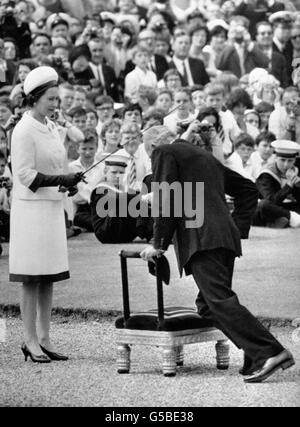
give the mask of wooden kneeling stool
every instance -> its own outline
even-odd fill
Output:
[[[131,350],[130,346],[137,344],[142,345],[157,346],[163,348],[163,374],[167,377],[172,377],[176,375],[176,368],[184,365],[184,345],[189,344],[213,341],[217,341],[216,346],[216,351],[217,369],[226,370],[229,368],[229,343],[227,337],[219,330],[214,327],[211,322],[202,319],[197,312],[193,309],[181,307],[172,307],[164,308],[163,295],[163,284],[160,272],[160,259],[156,260],[157,296],[158,308],[144,313],[130,314],[128,282],[127,263],[127,258],[140,258],[140,252],[120,251],[122,277],[123,301],[124,315],[116,320],[118,355],[117,366],[118,364],[118,373],[127,375],[130,371],[130,354]]]

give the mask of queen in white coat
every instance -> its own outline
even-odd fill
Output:
[[[25,341],[22,348],[26,361],[29,356],[33,362],[48,363],[52,360],[65,360],[68,358],[55,352],[50,341],[50,323],[52,303],[53,283],[68,279],[69,275],[66,234],[62,193],[58,192],[59,186],[74,187],[81,180],[81,176],[77,174],[64,175],[66,158],[65,150],[56,126],[49,120],[58,104],[58,75],[52,67],[39,67],[30,72],[24,83],[24,90],[29,108],[15,128],[12,135],[11,156],[14,184],[12,196],[10,252],[10,282],[23,282],[23,291],[21,310],[25,333]]]

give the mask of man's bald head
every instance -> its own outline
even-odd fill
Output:
[[[151,157],[153,150],[159,146],[167,144],[170,144],[176,137],[176,135],[171,132],[166,126],[154,126],[145,131],[143,135],[143,139],[145,150],[147,153],[149,157]]]

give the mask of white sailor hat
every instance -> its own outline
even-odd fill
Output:
[[[46,23],[49,30],[53,29],[56,25],[61,24],[66,24],[69,28],[70,24],[71,26],[72,20],[71,16],[66,13],[60,12],[62,13],[56,13],[52,14],[47,18],[47,22]]]
[[[128,164],[129,158],[124,155],[122,155],[117,153],[109,156],[105,161],[105,165],[108,166],[115,166],[122,167],[126,168]]]
[[[291,24],[294,20],[293,15],[291,12],[287,11],[278,11],[278,12],[271,14],[269,18],[269,21],[272,25],[276,23]]]
[[[275,150],[276,155],[281,157],[290,158],[295,158],[300,152],[300,144],[297,143],[289,140],[277,140],[273,142],[272,141],[271,145]]]
[[[24,82],[24,92],[26,96],[33,92],[35,90],[39,88],[44,87],[49,84],[49,88],[57,85],[59,77],[57,72],[52,67],[46,66],[40,66],[31,71],[27,76]]]
[[[116,24],[117,19],[115,15],[114,14],[110,12],[105,11],[100,13],[100,18],[102,22],[111,22],[112,24]]]

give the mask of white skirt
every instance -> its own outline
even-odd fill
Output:
[[[70,277],[67,250],[66,228],[65,223],[63,201],[41,200],[23,200],[13,199],[11,212],[10,256],[9,262],[10,282],[37,283],[50,283],[65,280]]]

